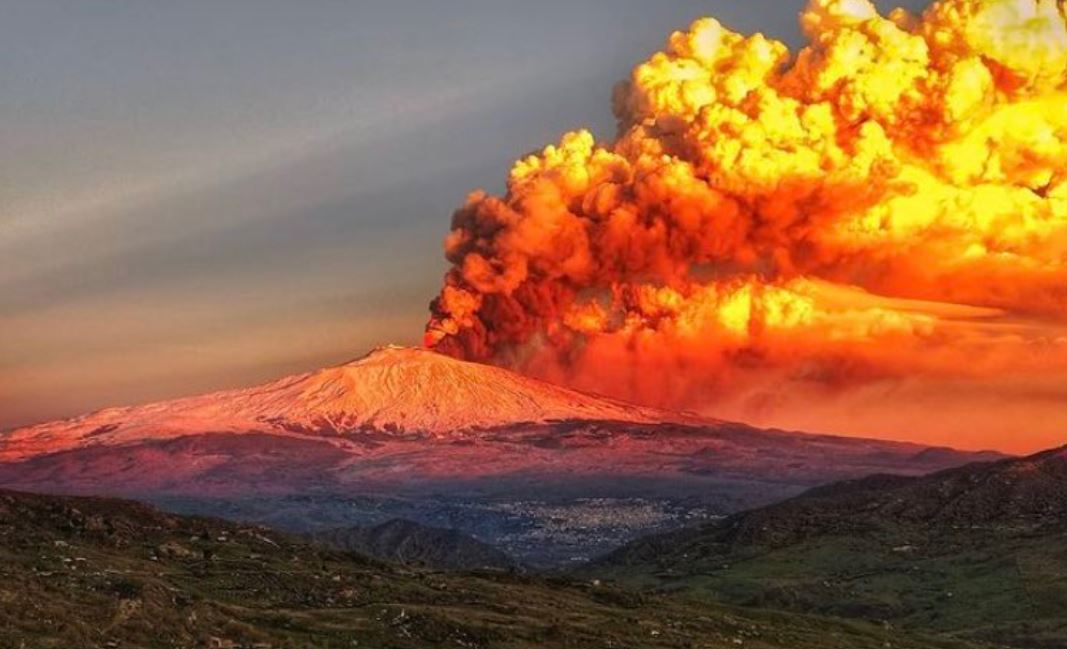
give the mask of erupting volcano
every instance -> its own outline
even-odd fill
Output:
[[[917,17],[899,9],[883,17],[868,0],[813,0],[800,17],[809,44],[794,55],[769,37],[737,35],[713,19],[700,19],[636,69],[615,94],[618,137],[602,144],[581,130],[515,164],[502,198],[475,191],[455,214],[445,248],[451,265],[427,327],[426,344],[451,355],[504,365],[541,378],[649,404],[692,408],[749,421],[947,442],[1033,449],[1061,440],[1067,372],[1067,25],[1063,4],[1050,0],[941,0]],[[1022,417],[1035,424],[1030,437],[1004,441]]]
[[[693,3],[612,0],[517,3],[270,3],[170,3],[160,12],[74,12],[59,31],[55,3],[20,2],[0,20],[0,75],[10,106],[0,105],[0,135],[11,136],[0,220],[0,487],[0,647],[422,647],[927,649],[1067,646],[1067,0],[916,0],[885,14],[873,0],[720,3],[731,18],[786,35],[787,44],[701,17],[636,66],[611,94],[614,131],[571,130],[543,149],[540,141],[560,116],[585,114],[589,81],[647,54],[646,39],[692,18]],[[500,157],[530,148],[496,192],[472,191],[445,228],[439,216]]]

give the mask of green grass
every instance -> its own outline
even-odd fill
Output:
[[[656,564],[608,568],[599,573],[624,585],[647,590],[679,592],[703,600],[885,622],[898,628],[936,633],[948,637],[1022,647],[1067,647],[1067,534],[1063,529],[1047,530],[1039,534],[1017,529],[987,530],[927,530],[902,528],[865,537],[822,536],[779,548],[748,547],[736,552],[721,548],[687,549],[688,556],[668,556]]]

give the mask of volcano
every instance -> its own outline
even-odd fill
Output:
[[[136,497],[190,512],[254,519],[304,531],[406,518],[428,525],[455,527],[484,539],[527,539],[509,551],[526,560],[525,550],[552,545],[537,531],[548,525],[571,544],[597,539],[596,551],[638,534],[668,528],[691,519],[766,504],[828,482],[879,473],[915,475],[994,456],[919,445],[761,429],[684,413],[641,407],[552,385],[495,367],[459,360],[427,350],[388,346],[350,363],[281,379],[255,387],[132,407],[106,409],[79,417],[17,429],[0,435],[0,485],[27,491]]]
[[[281,379],[252,388],[220,392],[141,406],[107,409],[71,419],[18,429],[0,438],[0,459],[11,461],[72,449],[170,439],[209,432],[233,434],[258,433],[342,440],[369,433],[402,436],[457,437],[477,431],[524,423],[534,424],[570,420],[607,420],[641,423],[694,420],[671,412],[644,408],[585,394],[529,378],[499,368],[462,361],[426,350],[388,345],[350,363]]]

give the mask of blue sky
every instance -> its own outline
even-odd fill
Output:
[[[164,1],[0,0],[0,370],[0,428],[97,408],[239,385],[345,360],[384,342],[416,343],[445,267],[440,246],[452,211],[472,188],[500,189],[511,161],[578,126],[612,137],[611,87],[676,30],[708,14],[743,32],[758,31],[797,44],[800,1],[567,0],[337,1],[204,0]]]

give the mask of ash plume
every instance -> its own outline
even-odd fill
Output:
[[[459,357],[495,363],[570,385],[648,403],[790,422],[801,412],[819,412],[818,397],[848,398],[858,420],[890,414],[882,399],[888,389],[937,409],[940,396],[963,404],[991,385],[1020,375],[1043,386],[1029,392],[1060,399],[1067,372],[1067,22],[1063,3],[1049,0],[940,0],[918,16],[899,9],[883,17],[868,0],[813,0],[799,17],[809,43],[798,52],[762,35],[741,36],[708,17],[670,36],[666,48],[639,65],[615,91],[616,140],[597,143],[588,131],[576,131],[512,167],[503,197],[475,191],[455,214],[445,248],[450,268],[427,325],[426,345]]]

